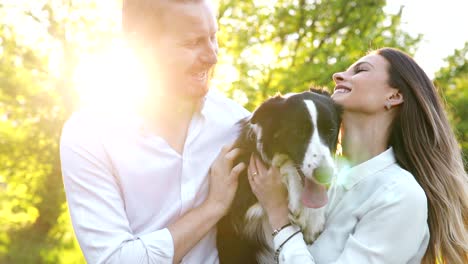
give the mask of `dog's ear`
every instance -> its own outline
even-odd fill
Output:
[[[340,105],[334,102],[333,101],[333,105],[335,109],[336,113],[336,120],[333,122],[337,122],[335,124],[337,130],[332,130],[337,133],[336,134],[333,139],[332,146],[332,153],[336,153],[336,151],[338,144],[339,133],[341,126],[342,121],[343,107]]]
[[[259,120],[266,121],[277,118],[280,110],[282,109],[281,107],[283,106],[286,99],[279,94],[275,95],[275,96],[270,98],[260,105],[254,112],[250,121],[253,125],[259,122]]]
[[[329,92],[324,88],[318,88],[311,86],[309,87],[309,91],[315,93],[323,95],[330,97],[331,96]]]
[[[334,102],[333,104],[337,113],[341,120],[341,117],[343,113],[343,107],[340,105]]]

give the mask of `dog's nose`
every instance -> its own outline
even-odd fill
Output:
[[[333,176],[334,172],[334,168],[330,166],[322,165],[324,166],[320,166],[315,169],[313,175],[316,180],[321,184],[328,185],[331,183]]]

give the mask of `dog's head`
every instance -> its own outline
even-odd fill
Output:
[[[333,156],[336,150],[339,128],[341,121],[341,108],[333,102],[328,93],[312,89],[310,92],[288,94],[284,96],[278,95],[267,100],[254,112],[250,120],[250,138],[256,143],[256,150],[264,162],[271,165],[274,154],[285,154],[294,163],[303,180],[305,197],[311,197],[319,190],[317,185],[328,185],[334,173]],[[307,204],[303,197],[303,203]]]

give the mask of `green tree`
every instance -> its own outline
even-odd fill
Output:
[[[3,52],[0,64],[0,101],[2,105],[1,111],[0,132],[1,138],[0,163],[4,165],[0,170],[1,181],[5,181],[4,188],[1,193],[0,208],[3,217],[0,225],[2,229],[1,246],[2,254],[1,259],[7,263],[35,263],[35,256],[39,255],[40,247],[47,246],[46,240],[49,231],[54,225],[59,217],[61,204],[64,200],[63,193],[60,183],[60,169],[57,153],[57,140],[63,119],[64,110],[56,94],[51,90],[47,67],[47,59],[39,56],[31,48],[19,46],[13,31],[8,26],[3,26],[0,30],[2,36],[2,44]]]
[[[384,12],[385,0],[363,0],[359,1],[347,0],[315,1],[307,0],[247,1],[219,0],[219,22],[220,26],[219,37],[221,57],[240,71],[237,79],[230,85],[222,88],[235,98],[242,94],[249,99],[247,108],[252,109],[262,101],[276,92],[282,93],[305,90],[311,85],[322,87],[332,87],[332,73],[346,69],[355,60],[365,54],[366,50],[387,46],[400,48],[410,53],[414,52],[420,36],[413,38],[402,30],[400,22],[402,9],[397,14],[389,15]]]
[[[439,89],[440,93],[445,100],[448,110],[449,117],[453,128],[454,129],[464,155],[465,161],[465,170],[468,171],[468,163],[466,163],[466,159],[468,154],[468,41],[463,48],[454,51],[454,53],[445,59],[447,66],[441,68],[435,75],[434,83]]]
[[[58,148],[61,129],[65,120],[74,109],[77,97],[73,93],[72,75],[80,53],[101,48],[105,43],[117,30],[116,21],[103,20],[96,1],[52,0],[17,4],[0,4],[0,102],[0,164],[5,165],[0,167],[0,263],[84,263],[83,257],[79,251],[72,233],[64,196]],[[26,27],[26,32],[18,33]]]

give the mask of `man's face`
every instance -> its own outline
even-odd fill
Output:
[[[213,9],[207,1],[201,1],[194,3],[177,3],[173,2],[164,5],[165,8],[161,19],[162,25],[161,33],[151,36],[151,43],[147,43],[150,47],[152,58],[148,58],[153,66],[150,78],[157,78],[163,93],[173,96],[181,97],[185,99],[196,100],[205,96],[208,90],[208,83],[211,70],[217,62],[217,58],[218,46],[216,37],[217,25]]]

